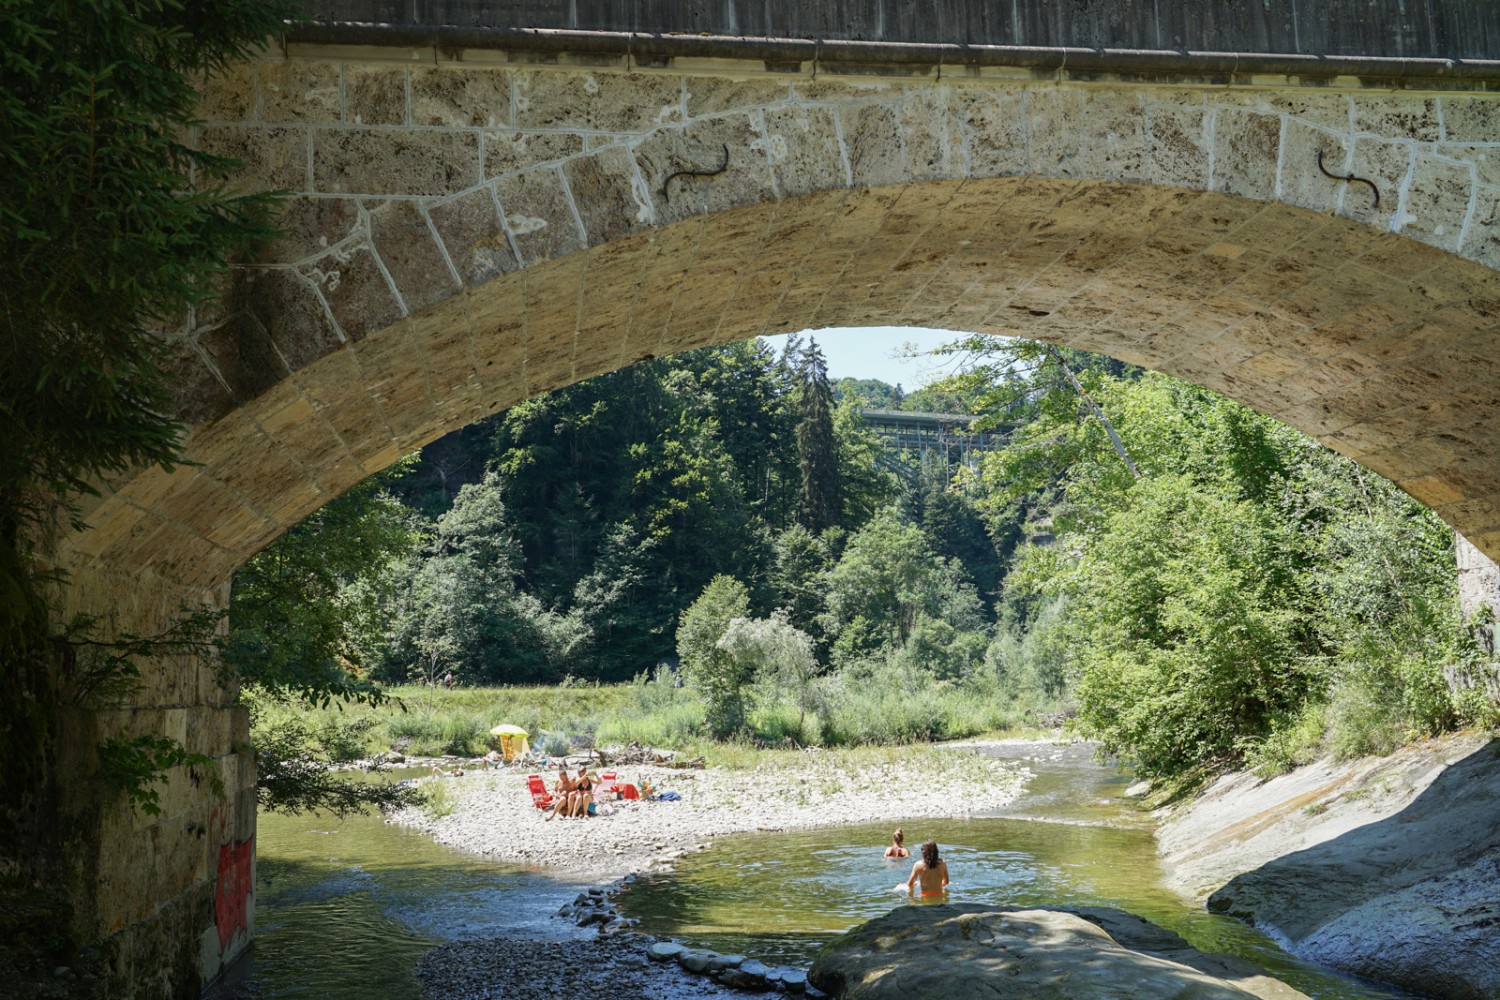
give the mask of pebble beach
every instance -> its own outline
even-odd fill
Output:
[[[905,748],[899,759],[871,760],[819,752],[780,756],[750,770],[678,769],[632,764],[617,768],[620,780],[638,784],[643,778],[662,791],[677,792],[679,801],[612,802],[601,805],[601,815],[583,819],[546,819],[528,795],[525,770],[471,771],[460,777],[427,779],[444,785],[437,808],[407,808],[392,815],[391,821],[424,830],[439,842],[460,850],[528,866],[560,868],[606,881],[667,864],[723,835],[778,831],[921,817],[960,817],[991,812],[1015,800],[1030,773],[1018,765],[977,754],[970,748]],[[556,769],[543,773],[550,786]]]
[[[586,819],[546,819],[527,791],[527,773],[542,773],[550,787],[558,771],[514,768],[423,780],[430,793],[440,785],[428,806],[393,813],[389,821],[423,830],[445,845],[501,861],[541,868],[558,868],[606,882],[667,865],[725,835],[993,812],[1016,799],[1031,775],[1024,766],[982,755],[972,746],[906,748],[881,757],[818,752],[774,755],[750,770],[713,768],[675,769],[647,764],[615,767],[621,782],[648,782],[661,792],[677,792],[678,800],[612,801],[600,804],[600,814]],[[559,941],[475,940],[445,944],[427,954],[418,971],[426,996],[448,1000],[532,996],[585,996],[602,991],[619,1000],[691,1000],[748,995],[644,957],[650,939],[631,932],[581,940],[561,932]]]

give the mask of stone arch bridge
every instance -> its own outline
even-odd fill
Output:
[[[652,357],[758,334],[831,326],[914,325],[1026,336],[1098,351],[1212,387],[1299,428],[1401,485],[1493,558],[1500,552],[1500,65],[1472,60],[1500,31],[1495,18],[1456,2],[1395,5],[1371,25],[1328,0],[1297,16],[1217,23],[1201,14],[1150,15],[1125,1],[1081,5],[1076,18],[1038,1],[1004,24],[983,5],[941,1],[928,19],[899,4],[764,5],[752,23],[734,7],[622,5],[548,4],[486,24],[479,4],[326,4],[262,55],[206,84],[194,144],[243,159],[245,187],[288,190],[283,235],[242,268],[221,301],[169,330],[189,465],[122,476],[84,506],[89,527],[59,541],[68,609],[105,613],[139,633],[161,629],[182,603],[221,604],[237,566],[332,497],[437,436],[531,396]],[[254,769],[242,711],[202,662],[163,662],[129,707],[74,714],[68,736],[78,744],[121,733],[164,732],[217,759],[227,793],[220,798],[175,774],[156,818],[134,816],[90,791],[85,760],[63,779],[80,931],[114,942],[119,971],[143,994],[190,994],[247,943],[253,928]],[[821,17],[815,32],[794,23],[799,9]]]

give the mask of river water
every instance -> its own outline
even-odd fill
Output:
[[[909,862],[889,863],[879,857],[894,825],[904,827],[908,847],[932,838],[940,844],[954,883],[950,900],[1022,906],[1099,905],[1120,907],[1175,931],[1201,950],[1239,954],[1318,1000],[1406,997],[1298,962],[1249,926],[1187,903],[1162,886],[1150,820],[1122,795],[1129,778],[1091,761],[1087,747],[1013,742],[983,751],[1023,762],[1035,775],[1021,798],[998,814],[721,838],[709,850],[684,857],[675,870],[641,877],[619,903],[646,931],[777,962],[806,965],[821,945],[852,925],[908,903],[891,889],[909,875]],[[564,873],[526,870],[448,849],[427,837],[370,817],[336,819],[263,815],[259,818],[255,947],[204,997],[214,1000],[263,997],[419,998],[414,969],[422,954],[438,942],[503,935],[557,939],[584,933],[550,916],[583,887]]]

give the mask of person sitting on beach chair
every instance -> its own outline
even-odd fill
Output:
[[[579,766],[578,775],[574,782],[573,805],[570,815],[580,819],[590,814],[590,807],[593,803],[593,791],[596,784],[596,779],[590,775],[586,764]]]
[[[553,806],[550,812],[544,817],[549,821],[560,813],[570,817],[576,791],[576,784],[565,766],[561,766],[559,770],[558,778],[554,786],[553,795]]]

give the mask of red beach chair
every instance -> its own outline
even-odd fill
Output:
[[[599,773],[595,797],[595,801],[604,801],[613,797],[616,793],[618,785],[618,773],[613,770],[606,770]]]
[[[553,803],[553,797],[548,791],[541,775],[537,774],[529,774],[527,780],[529,789],[534,805],[540,809],[550,808]]]

